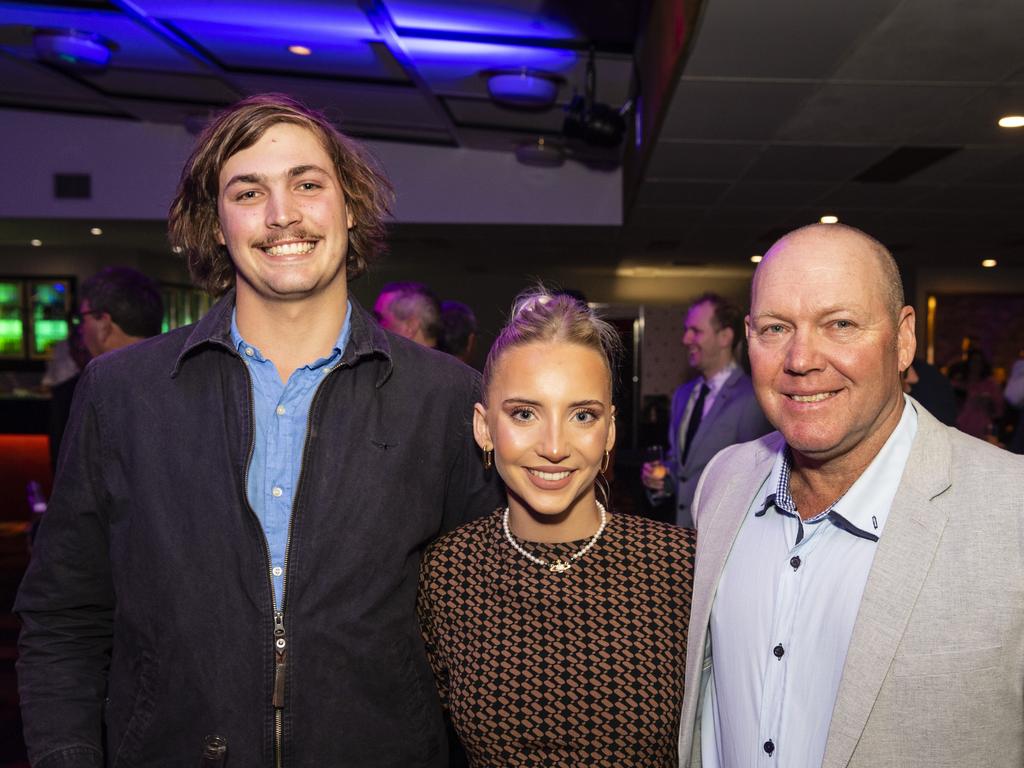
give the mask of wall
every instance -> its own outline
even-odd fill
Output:
[[[183,127],[105,118],[62,115],[15,110],[0,110],[0,156],[8,182],[0,191],[0,218],[60,218],[163,219],[175,190],[180,171],[194,140]],[[621,172],[593,171],[573,162],[556,169],[531,168],[517,163],[512,153],[384,142],[366,143],[391,178],[398,196],[397,222],[616,225],[622,223]],[[53,197],[53,173],[91,173],[93,198],[86,200],[58,200]]]

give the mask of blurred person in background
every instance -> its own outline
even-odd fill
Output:
[[[976,347],[968,350],[961,382],[963,401],[958,413],[956,424],[957,428],[972,436],[993,441],[997,439],[995,425],[1002,416],[1004,410],[1003,389],[993,377],[991,365],[982,351]]]
[[[440,349],[454,356],[463,362],[469,364],[472,357],[476,341],[477,321],[475,315],[470,307],[460,302],[452,300],[447,300],[441,303],[442,342],[439,346]]]
[[[383,328],[428,348],[437,348],[443,332],[440,303],[432,290],[422,283],[406,281],[388,283],[382,289],[374,304],[374,312]]]
[[[737,351],[742,340],[743,314],[739,307],[718,294],[706,293],[698,298],[687,311],[682,342],[687,351],[689,365],[700,374],[689,382],[678,387],[673,395],[668,439],[669,449],[664,462],[650,461],[644,463],[641,478],[652,504],[657,505],[673,501],[676,508],[674,523],[684,527],[694,527],[690,509],[701,473],[708,462],[717,452],[730,445],[754,439],[772,430],[755,398],[750,379],[737,362]]]
[[[116,266],[105,268],[82,283],[78,310],[73,314],[68,346],[72,358],[81,371],[92,358],[124,348],[161,333],[163,317],[163,304],[159,285],[146,275],[128,267]],[[51,464],[55,471],[63,435],[70,415],[72,399],[80,377],[80,372],[51,387],[49,430]]]

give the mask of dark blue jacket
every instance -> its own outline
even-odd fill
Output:
[[[247,503],[245,475],[253,440],[252,396],[248,373],[230,341],[231,294],[198,323],[99,358],[82,374],[53,493],[15,608],[23,620],[18,673],[26,740],[33,766],[197,766],[206,734],[221,734],[228,742],[228,767],[273,766],[277,711],[284,766],[443,766],[448,764],[441,710],[421,644],[414,610],[420,553],[438,534],[498,506],[502,496],[496,478],[485,477],[470,427],[479,381],[476,373],[449,357],[386,333],[353,301],[352,333],[340,365],[327,375],[311,406],[306,446],[291,522],[282,634],[276,637],[268,554],[261,526]],[[286,651],[275,710],[275,639],[285,639]]]

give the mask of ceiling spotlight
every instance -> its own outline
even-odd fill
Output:
[[[823,224],[836,224],[839,220],[837,216],[833,215],[824,215],[818,220]]]
[[[981,261],[981,266],[985,268],[992,268],[997,266],[997,260],[989,258],[990,259],[985,259]]]
[[[90,234],[91,234],[95,236],[99,236],[103,234],[103,230],[99,227],[92,227],[90,230]]]
[[[761,262],[763,258],[763,256],[759,254],[755,254],[750,257],[751,262],[756,264]]]
[[[107,68],[113,51],[118,51],[118,45],[97,34],[73,29],[51,28],[37,28],[33,34],[33,47],[37,57],[42,61],[67,69],[92,72],[101,72]]]
[[[554,104],[563,78],[553,73],[523,67],[518,69],[491,69],[481,73],[487,80],[488,91],[493,101],[501,105],[518,109],[539,110],[548,109]]]
[[[287,50],[291,53],[295,55],[302,56],[308,56],[312,54],[312,50],[306,46],[300,45],[290,45]]]
[[[999,119],[998,124],[1000,127],[1007,128],[1017,128],[1024,127],[1024,115],[1008,115]]]
[[[172,249],[171,249],[173,253],[178,254],[182,254],[183,250],[182,246],[173,246]]]
[[[39,247],[43,245],[42,241],[39,239],[33,239],[30,241],[30,245],[34,247]]]

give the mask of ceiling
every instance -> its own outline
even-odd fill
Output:
[[[995,123],[1003,114],[1024,114],[1024,4],[1018,0],[778,0],[704,0],[682,58],[671,62],[674,85],[648,147],[619,149],[636,155],[641,171],[626,192],[625,226],[612,232],[570,231],[551,245],[552,257],[600,243],[600,260],[645,269],[743,265],[783,232],[831,213],[889,244],[902,264],[978,265],[983,257],[1024,268],[1024,129],[1006,130]],[[75,2],[0,3],[0,86],[0,106],[198,125],[215,109],[251,92],[285,91],[328,112],[345,130],[361,137],[509,151],[540,136],[559,143],[565,106],[584,86],[588,51],[594,48],[597,100],[619,109],[643,88],[633,61],[645,33],[645,4],[631,0],[439,0],[300,0],[294,1],[82,0]],[[67,27],[89,30],[117,44],[111,66],[102,74],[73,73],[35,60],[30,28]],[[523,112],[499,106],[489,98],[482,69],[531,66],[563,77],[554,108]],[[415,238],[488,239],[492,231],[448,227],[417,227]],[[305,57],[288,52],[290,45],[304,45],[313,52]],[[519,243],[544,233],[523,231]]]

